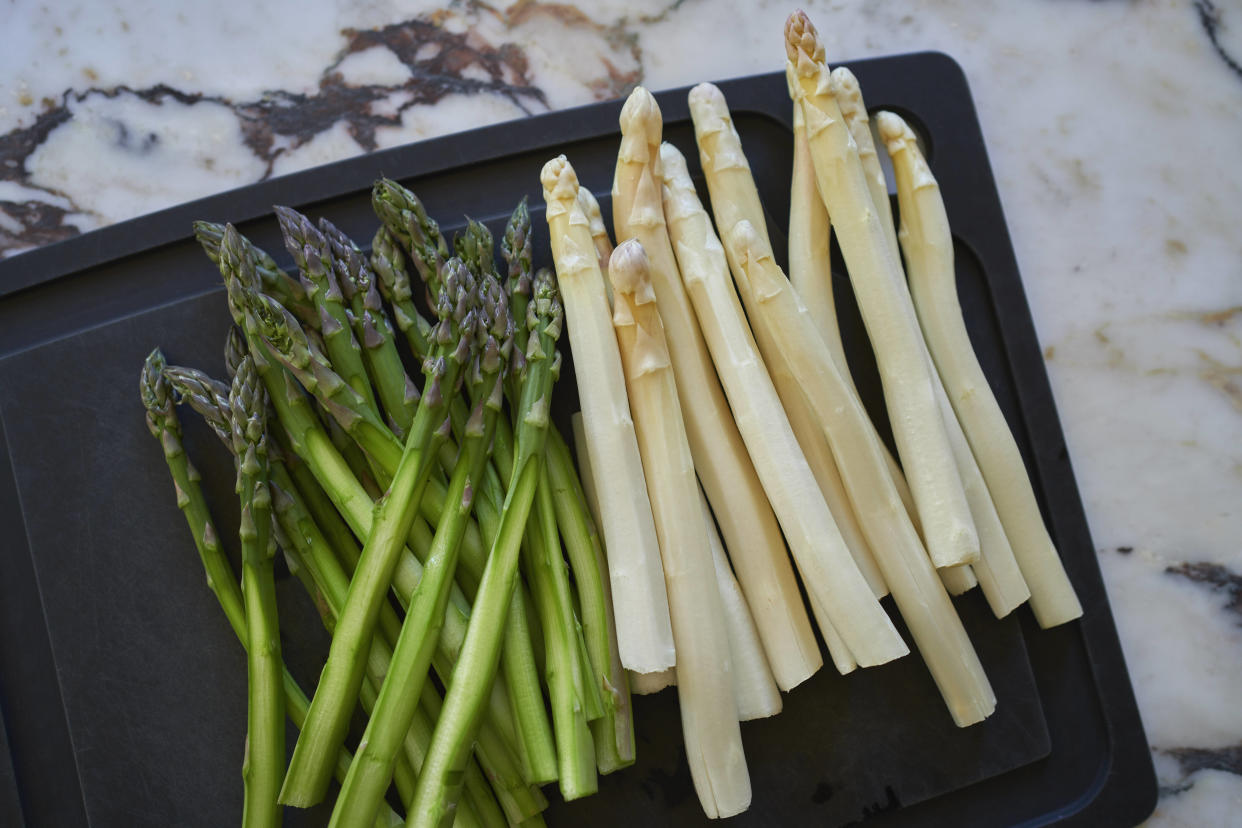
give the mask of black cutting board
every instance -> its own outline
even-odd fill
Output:
[[[0,459],[0,623],[0,698],[18,798],[29,825],[228,825],[239,819],[245,711],[245,659],[210,592],[174,498],[159,448],[145,430],[136,388],[140,360],[157,343],[173,361],[222,373],[221,343],[229,321],[217,273],[189,236],[191,219],[231,220],[288,266],[269,205],[282,202],[331,219],[364,244],[377,225],[368,207],[369,182],[382,171],[414,188],[448,231],[469,214],[498,228],[521,195],[533,198],[537,264],[550,263],[538,184],[539,167],[552,153],[565,152],[608,211],[619,102],[611,102],[412,145],[265,182],[74,239],[0,263],[0,421],[7,452]],[[955,600],[998,695],[998,712],[981,726],[954,728],[918,656],[842,678],[828,668],[787,696],[782,716],[742,726],[756,799],[743,825],[939,824],[990,825],[1068,819],[1081,825],[1132,824],[1154,805],[1154,776],[969,94],[959,67],[943,55],[923,54],[853,63],[872,107],[897,109],[924,135],[956,235],[959,287],[973,342],[1030,466],[1043,507],[1087,612],[1081,622],[1040,632],[1025,608],[1003,622],[993,619],[977,591]],[[682,754],[674,693],[636,700],[640,760],[636,767],[602,779],[600,795],[571,805],[555,802],[546,816],[551,825],[694,824],[703,822]],[[723,82],[765,203],[777,247],[788,210],[789,108],[782,74]],[[306,689],[312,687],[328,643],[312,608],[292,578],[279,584],[286,657]],[[194,415],[185,414],[187,441],[220,526],[236,525],[231,462]],[[883,418],[874,365],[845,279],[838,277],[843,336],[866,403]],[[658,95],[668,138],[695,160],[684,89]],[[560,424],[577,406],[570,358],[554,396]],[[287,811],[286,825],[323,825],[325,813]]]

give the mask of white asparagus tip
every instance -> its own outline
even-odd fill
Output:
[[[633,304],[638,305],[647,304],[656,300],[650,277],[650,264],[644,249],[638,240],[630,239],[617,246],[611,255],[608,266],[609,276],[617,293],[634,296]]]
[[[692,111],[696,116],[696,128],[705,132],[711,132],[721,128],[723,123],[729,116],[729,112],[726,100],[721,90],[712,83],[700,83],[691,89],[688,95],[688,101]]]
[[[905,121],[898,114],[888,111],[881,111],[876,114],[876,120],[879,132],[891,152],[896,151],[906,142],[916,143],[917,139],[913,131]]]
[[[664,174],[664,182],[667,187],[669,179],[689,177],[687,163],[683,154],[673,145],[668,142],[663,142],[660,147],[660,159]]]
[[[865,107],[862,103],[861,87],[855,75],[847,67],[839,66],[831,70],[830,77],[834,94],[842,108],[850,110],[863,122],[868,122],[868,115]]]
[[[811,77],[815,72],[818,64],[825,64],[825,53],[816,29],[804,11],[798,10],[788,16],[785,26],[785,37],[787,58],[795,66],[797,74],[802,77]]]
[[[545,200],[577,199],[578,181],[575,171],[563,154],[548,161],[542,169],[540,179],[543,187]]]
[[[646,88],[639,86],[630,94],[622,108],[619,119],[619,124],[623,133],[645,132],[649,144],[655,145],[660,142],[662,130],[662,114],[654,97]]]

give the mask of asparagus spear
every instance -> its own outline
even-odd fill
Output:
[[[304,807],[323,799],[331,769],[325,759],[340,745],[348,726],[350,703],[357,694],[363,673],[358,649],[369,636],[416,513],[433,463],[436,442],[444,439],[447,396],[452,394],[475,345],[473,331],[477,290],[467,270],[459,264],[449,270],[439,314],[436,355],[425,363],[427,384],[407,440],[405,451],[386,496],[378,504],[373,525],[360,559],[304,729],[296,745],[281,795],[282,801]]]
[[[304,324],[318,325],[318,313],[299,280],[290,276],[264,251],[246,241],[247,245],[256,259],[256,272],[260,279],[264,290],[277,298]],[[225,225],[197,220],[193,225],[196,238],[212,262],[219,265],[222,242],[225,230]]]
[[[363,737],[360,748],[333,810],[332,826],[365,826],[370,822],[387,788],[401,739],[417,709],[418,697],[425,680],[449,597],[458,549],[473,503],[473,490],[480,486],[502,401],[503,370],[512,342],[512,323],[498,283],[480,285],[480,290],[493,301],[480,306],[476,335],[484,342],[475,364],[483,389],[473,411],[448,490],[448,507],[443,511],[423,573],[409,603],[409,609],[394,651],[392,664]]]
[[[625,667],[641,673],[662,671],[674,665],[675,655],[656,533],[642,475],[641,460],[625,393],[624,377],[594,247],[577,195],[578,183],[572,165],[562,156],[546,163],[541,174],[554,259],[569,321],[569,333],[577,367],[576,372],[592,464],[596,475],[609,474],[609,480],[596,479],[614,605],[625,620],[618,628],[618,644]]]
[[[741,265],[740,274],[750,283],[742,295],[756,298],[749,306],[752,316],[764,315],[778,335],[777,344],[795,372],[825,430],[864,531],[896,603],[956,723],[962,727],[982,720],[993,712],[996,700],[972,645],[907,516],[884,465],[878,441],[867,427],[863,407],[851,396],[822,339],[817,336],[788,280],[772,260],[771,250],[747,221],[740,221],[726,237]]]
[[[183,511],[207,575],[207,580],[235,634],[244,647],[248,646],[249,635],[241,590],[222,549],[199,484],[199,476],[186,455],[181,440],[181,427],[173,406],[170,382],[164,375],[165,361],[160,349],[155,349],[144,363],[140,387],[149,429],[154,437],[160,441],[177,493],[178,506]],[[287,714],[297,728],[302,728],[309,702],[286,667],[283,671],[282,687]],[[391,828],[402,824],[400,817],[389,808],[374,821],[375,828]],[[338,753],[334,774],[342,781],[353,757],[344,748]],[[231,427],[223,420],[228,431],[220,436],[231,443]],[[227,407],[227,393],[223,402]]]
[[[429,352],[430,323],[421,315],[414,304],[410,278],[406,268],[407,260],[393,234],[382,224],[373,238],[371,258],[371,264],[378,278],[379,290],[392,306],[396,324],[405,336],[415,357],[421,359]]]
[[[326,219],[320,218],[319,227],[327,240],[333,256],[337,279],[345,299],[350,303],[352,310],[350,317],[357,340],[361,343],[364,360],[378,397],[398,436],[403,436],[410,426],[417,406],[419,394],[417,388],[405,372],[393,338],[393,332],[376,285],[376,279],[366,258],[349,237]]]
[[[694,463],[681,412],[671,358],[646,255],[638,240],[622,241],[610,258],[609,273],[614,295],[613,322],[626,371],[626,382],[658,533],[677,653],[677,683],[683,734],[691,775],[702,806],[708,818],[731,817],[749,808],[751,792],[731,678],[731,655],[706,522],[701,517]]]
[[[1022,593],[1017,584],[1025,579],[1036,620],[1045,628],[1079,617],[1082,611],[1043,521],[1020,453],[972,348],[957,297],[951,234],[938,184],[919,151],[912,132],[898,116],[881,112],[877,120],[894,164],[902,217],[901,236],[909,264],[910,288],[926,339],[962,428],[1023,576],[1015,581],[1002,563],[977,573],[987,593],[989,576],[1011,587],[994,590],[1006,595],[1017,593],[1008,601],[988,597],[996,611],[1014,603]]]
[[[924,346],[913,309],[903,296],[904,280],[900,263],[886,241],[855,147],[836,102],[819,37],[806,14],[797,11],[786,22],[786,51],[796,77],[795,94],[804,114],[819,189],[834,225],[860,308],[875,350],[887,406],[892,416],[896,442],[918,510],[929,553],[937,567],[975,562],[979,556],[979,542],[935,397],[931,366],[923,352]]]
[[[265,427],[266,399],[252,359],[243,358],[229,393],[233,451],[238,458],[237,491],[241,501],[242,592],[248,624],[248,668],[249,680],[247,750],[242,772],[246,780],[243,819],[244,826],[279,826],[281,813],[277,798],[284,760],[284,719],[279,630],[273,572],[275,545],[271,537],[271,509]],[[334,767],[335,749],[326,762],[329,775]]]
[[[320,314],[319,326],[327,353],[335,370],[343,377],[350,387],[374,407],[375,397],[366,372],[359,343],[354,337],[340,285],[335,275],[329,242],[307,217],[288,207],[276,206],[274,211],[280,225],[285,244],[299,270],[304,288]]]
[[[589,227],[599,261],[600,270],[605,275],[605,286],[610,306],[613,300],[611,283],[607,278],[607,267],[609,259],[614,248],[604,221],[599,203],[589,188],[581,186],[578,191],[578,198]]]
[[[738,220],[748,220],[766,237],[763,209],[740,141],[723,95],[713,84],[700,84],[690,91],[689,100],[702,163],[706,175],[714,211],[722,237]],[[822,495],[856,563],[878,598],[887,592],[870,552],[861,535],[821,428],[807,405],[800,389],[760,320],[751,320],[751,327],[791,426]],[[819,228],[800,228],[795,220],[790,236],[790,262],[801,264],[805,255],[818,252],[814,243]],[[796,217],[802,194],[796,191],[791,196],[791,222]],[[836,650],[832,650],[834,661],[839,668],[848,665]],[[823,234],[825,255],[828,230],[825,225]],[[810,184],[811,195],[818,197],[813,180]],[[799,133],[795,119],[795,151]],[[729,258],[730,267],[736,268],[737,263]],[[823,622],[823,614],[816,612],[817,617]],[[826,259],[820,267],[827,268]]]
[[[707,530],[723,609],[731,659],[731,683],[740,722],[777,715],[782,710],[782,700],[769,666],[750,611],[730,566],[705,494],[699,487],[700,503]]]
[[[933,366],[930,371],[938,406],[942,415],[950,445],[980,542],[980,559],[975,563],[982,576],[985,595],[996,613],[1006,614],[1030,595],[1021,579],[1008,542],[1004,535],[977,465],[972,457],[939,375]],[[869,119],[858,81],[848,68],[838,67],[830,73],[832,89],[857,150],[870,195],[891,253],[897,261],[901,260],[886,181],[875,146]],[[960,594],[981,583],[968,563],[953,567],[945,567],[941,577],[951,595]],[[796,112],[802,111],[796,102],[792,66],[787,63],[787,75]],[[839,336],[836,341],[829,341],[829,346],[839,349],[838,368],[844,363]],[[924,343],[924,357],[931,366],[931,358]],[[903,301],[909,299],[909,293],[903,284]]]
[[[460,784],[460,772],[470,754],[471,744],[483,710],[485,693],[495,678],[502,636],[499,626],[503,623],[515,583],[520,546],[538,482],[549,415],[551,388],[558,360],[554,345],[561,331],[562,313],[555,282],[540,274],[535,285],[535,298],[528,308],[527,326],[531,333],[527,349],[521,403],[517,415],[516,456],[500,525],[476,600],[474,612],[461,653],[410,810],[412,828],[445,825],[451,822]]]

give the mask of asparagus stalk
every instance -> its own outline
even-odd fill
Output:
[[[286,246],[299,270],[304,288],[320,314],[320,331],[333,366],[355,392],[362,396],[373,408],[375,399],[364,365],[360,346],[354,337],[341,289],[335,276],[329,242],[307,217],[290,208],[277,206],[274,211],[280,224]]]
[[[522,555],[535,606],[539,610],[545,645],[545,677],[548,688],[557,753],[559,787],[565,800],[570,801],[595,793],[598,789],[593,739],[587,720],[602,716],[602,707],[598,706],[593,717],[585,679],[589,666],[581,663],[586,653],[579,653],[577,632],[578,626],[568,586],[548,480],[545,467],[541,473]]]
[[[207,575],[207,581],[240,643],[247,648],[249,639],[244,602],[239,584],[224,554],[199,484],[199,476],[186,455],[181,440],[181,426],[174,410],[169,380],[164,375],[165,362],[162,353],[157,349],[145,360],[141,380],[141,395],[147,411],[147,423],[152,434],[161,444],[174,483],[179,508],[183,511]],[[282,686],[286,712],[296,727],[301,728],[310,702],[287,669],[283,670]],[[391,828],[402,824],[400,817],[389,808],[374,821],[375,828]],[[338,754],[334,773],[342,781],[353,757],[343,748]],[[221,437],[231,443],[231,426]]]
[[[367,259],[352,241],[332,223],[321,217],[319,227],[330,245],[337,279],[345,299],[350,303],[352,310],[350,316],[357,341],[361,344],[364,361],[380,402],[399,436],[403,436],[411,425],[417,407],[419,394],[415,385],[406,374],[393,337],[392,327],[383,306],[373,273]]]
[[[705,494],[699,487],[700,502],[711,548],[717,583],[724,613],[731,661],[731,680],[739,721],[745,721],[773,716],[782,710],[782,701],[763,650],[752,616],[730,566]]]
[[[936,570],[945,588],[951,596],[961,595],[980,584],[971,565],[965,564],[954,567],[947,567]]]
[[[282,686],[279,626],[277,617],[273,562],[276,547],[271,535],[271,497],[269,488],[265,420],[267,407],[264,392],[252,360],[246,357],[240,364],[229,395],[233,451],[238,459],[236,488],[241,501],[242,594],[246,611],[248,638],[247,648],[249,681],[247,745],[243,773],[246,782],[242,823],[245,827],[279,826],[281,811],[277,800],[284,760],[284,699]],[[329,776],[335,767],[336,749],[326,761]]]
[[[848,131],[854,142],[866,181],[867,189],[870,194],[887,243],[896,256],[898,249],[897,237],[887,182],[876,149],[869,118],[858,80],[848,68],[840,66],[832,69],[830,76],[831,86]]]
[[[817,617],[840,636],[856,663],[863,666],[878,665],[908,652],[850,554],[793,435],[746,329],[737,300],[724,281],[725,261],[683,167],[669,152],[671,174],[669,212],[677,223],[685,279],[694,284],[711,331],[717,368],[728,385],[735,418],[749,441],[750,453],[786,534]],[[739,280],[739,290],[748,300],[745,280]]]
[[[642,474],[642,466],[626,394],[620,356],[611,327],[609,307],[588,224],[577,198],[578,182],[571,164],[562,156],[546,163],[541,174],[553,254],[567,317],[592,468],[597,475],[609,474],[608,480],[595,479],[614,605],[624,620],[618,627],[618,645],[624,667],[641,673],[662,671],[676,662],[656,532]]]
[[[549,437],[546,460],[549,483],[552,489],[557,522],[574,572],[585,640],[593,680],[599,688],[603,705],[603,716],[590,722],[598,770],[605,775],[635,762],[633,722],[627,683],[617,645],[616,627],[611,594],[607,580],[607,564],[599,537],[586,512],[585,496],[568,447],[554,431]]]
[[[651,268],[641,243],[633,240],[621,242],[610,258],[609,273],[614,295],[613,323],[626,373],[626,382],[659,538],[677,652],[677,683],[683,734],[691,775],[702,806],[708,818],[731,817],[749,808],[751,792],[731,678],[731,654],[706,521],[694,518],[700,511],[695,468],[679,402],[672,361],[651,277]]]
[[[736,224],[726,239],[750,284],[745,294],[757,298],[749,309],[752,315],[765,314],[783,352],[822,422],[869,543],[897,605],[958,727],[981,721],[993,712],[996,700],[976,654],[887,474],[877,440],[867,425],[866,414],[850,394],[825,345],[802,310],[800,300],[772,258],[770,249],[746,220]]]
[[[681,279],[661,204],[663,173],[659,152],[661,117],[655,100],[641,87],[632,94],[621,114],[622,142],[613,190],[613,212],[618,240],[633,236],[643,243],[651,258],[654,288],[663,313],[668,319],[668,338],[693,455],[709,499],[722,519],[727,548],[735,560],[753,603],[766,618],[760,620],[779,685],[788,690],[814,673],[822,663],[796,590],[777,519],[732,417]],[[802,538],[790,540],[796,555],[807,552]],[[811,577],[811,592],[819,588]]]
[[[596,198],[588,187],[580,187],[578,191],[578,199],[583,212],[586,217],[599,261],[599,267],[605,278],[605,287],[610,307],[613,300],[611,283],[607,278],[607,270],[608,262],[614,247],[603,219],[601,208]]]
[[[473,504],[473,491],[481,482],[502,401],[503,369],[512,340],[512,324],[506,303],[494,301],[496,296],[504,297],[496,284],[490,305],[480,306],[476,336],[484,342],[475,363],[485,390],[475,406],[448,490],[448,501],[437,526],[432,549],[425,562],[423,573],[409,602],[409,610],[397,642],[390,667],[355,758],[336,803],[330,825],[352,828],[367,825],[378,808],[390,780],[403,736],[415,714],[447,606],[458,550]],[[490,291],[486,282],[480,289]]]
[[[550,397],[557,359],[554,346],[562,325],[562,314],[555,284],[548,278],[539,277],[535,287],[535,299],[528,308],[527,325],[532,333],[527,348],[522,396],[517,418],[516,454],[501,521],[478,593],[471,622],[410,810],[412,828],[446,825],[451,822],[460,784],[460,773],[468,757],[482,713],[486,694],[496,674],[502,635],[499,628],[505,618],[516,580],[519,550],[539,478],[550,407]]]
[[[739,220],[746,219],[766,238],[762,206],[740,141],[722,93],[712,84],[700,84],[691,91],[689,98],[702,164],[706,172],[713,207],[722,235]],[[823,497],[856,563],[877,597],[883,596],[887,591],[858,527],[822,431],[772,339],[759,320],[751,320],[752,330],[795,435]],[[790,233],[790,261],[801,263],[808,242]],[[799,228],[795,222],[792,231],[809,232],[810,240],[818,236],[818,228]],[[849,663],[839,657],[839,650],[831,650],[838,668]],[[791,202],[791,222],[799,202],[796,196]],[[729,258],[730,267],[736,268],[738,264]],[[815,612],[822,624],[824,613]],[[811,182],[812,194],[818,196]],[[825,225],[823,239],[828,238]]]
[[[873,345],[898,448],[918,511],[930,555],[938,567],[978,561],[979,542],[934,393],[932,371],[914,313],[903,295],[905,274],[885,238],[856,149],[836,101],[819,36],[805,13],[792,13],[786,24],[786,52],[797,80],[795,94],[804,116],[820,193],[832,218],[867,330]]]
[[[882,112],[877,119],[896,172],[902,217],[901,237],[909,265],[910,289],[930,349],[1002,525],[1030,593],[1031,606],[1041,627],[1049,627],[1081,616],[1081,607],[1044,525],[1022,457],[971,346],[957,296],[952,241],[939,186],[918,149],[911,130],[897,116]],[[1012,584],[1008,592],[1016,590],[1016,581],[1006,577],[1002,582]],[[980,582],[988,591],[984,573],[979,571]],[[1004,578],[993,565],[993,577]]]
[[[533,506],[532,519],[527,523],[522,559],[544,636],[545,661],[544,668],[551,703],[553,728],[556,741],[559,786],[566,801],[578,798],[597,791],[594,745],[588,722],[604,716],[603,696],[596,681],[576,614],[568,574],[559,537],[555,502],[546,469],[554,460],[548,452]],[[528,301],[530,278],[530,219],[524,200],[512,214],[502,241],[514,305],[521,308]],[[481,230],[471,234],[480,241],[480,262],[490,262],[490,236]],[[509,383],[509,399],[515,411],[520,405],[520,383]],[[529,344],[525,329],[515,336],[519,351]],[[590,581],[590,570],[581,573]],[[596,565],[592,555],[590,569]]]
[[[437,309],[440,320],[435,357],[424,364],[428,381],[406,443],[406,448],[389,489],[377,507],[373,525],[365,545],[308,716],[307,723],[295,747],[280,799],[285,803],[305,807],[321,800],[326,790],[330,767],[324,759],[340,745],[348,725],[351,700],[357,696],[364,666],[358,656],[360,646],[369,637],[420,502],[432,465],[437,442],[444,439],[447,396],[452,394],[475,345],[473,331],[477,290],[467,270],[459,264],[449,269],[442,303]]]
[[[256,259],[256,272],[261,281],[264,291],[276,297],[304,324],[317,325],[319,317],[318,313],[299,280],[288,275],[266,252],[246,241],[246,245]],[[220,261],[221,249],[225,228],[222,224],[196,220],[193,225],[196,238],[212,262],[218,265]]]

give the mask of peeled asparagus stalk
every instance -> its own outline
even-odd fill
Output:
[[[752,319],[751,328],[796,438],[823,496],[854,559],[877,597],[887,594],[887,589],[858,526],[822,430],[808,407],[800,389],[764,327]],[[702,165],[706,175],[718,227],[727,228],[742,219],[748,220],[766,237],[762,207],[738,136],[733,126],[725,100],[719,89],[710,84],[700,84],[691,91],[689,99]],[[814,243],[803,244],[818,234],[800,232],[797,240],[793,231],[790,235],[790,259],[798,257],[817,278],[827,273],[826,248],[823,263],[809,259]],[[792,228],[798,229],[793,207],[798,197],[796,182],[791,211]],[[838,668],[844,664],[835,648],[831,653]],[[831,332],[839,341],[834,314],[831,318]],[[820,293],[819,300],[831,303],[830,287],[827,295]],[[812,177],[810,184],[812,198],[819,199]],[[808,219],[802,223],[809,232],[815,220]],[[825,245],[829,229],[826,222],[822,228]],[[827,219],[821,201],[818,214]],[[825,615],[816,610],[817,620]]]
[[[667,231],[661,198],[660,139],[662,125],[659,109],[650,93],[640,87],[628,99],[619,118],[622,136],[613,188],[612,211],[618,241],[636,237],[644,246],[651,263],[652,283],[665,321],[669,348],[694,462],[716,515],[720,515],[722,532],[759,627],[778,685],[787,690],[807,679],[823,664],[799,597],[778,524],[734,421],[681,279]],[[813,592],[821,589],[817,575],[806,576]]]
[[[881,450],[859,402],[847,393],[844,379],[800,307],[800,300],[772,258],[770,248],[747,221],[741,221],[729,232],[725,243],[733,249],[755,302],[747,307],[752,316],[765,315],[778,335],[778,345],[789,361],[825,429],[843,477],[868,540],[895,601],[957,725],[966,726],[985,719],[995,709],[995,697],[976,654],[948,596],[924,550],[884,466]]]
[[[957,295],[951,234],[938,185],[926,163],[908,126],[896,115],[881,112],[877,121],[895,167],[902,218],[902,236],[909,267],[910,287],[928,345],[979,468],[1031,595],[1030,604],[1041,627],[1051,627],[1081,616],[1081,607],[1042,519],[1021,454],[976,357],[967,332]]]
[[[712,553],[728,637],[732,669],[732,683],[739,720],[745,721],[777,715],[783,709],[780,693],[767,662],[752,616],[729,563],[705,494],[700,488],[699,495]]]
[[[695,193],[682,157],[666,144],[666,209],[676,243],[682,276],[691,295],[736,420],[769,499],[782,522],[818,618],[828,618],[859,666],[870,666],[902,655],[908,651],[870,590],[844,544],[786,418],[774,388],[750,335],[736,295],[731,288],[723,250]]]
[[[572,414],[571,421],[574,437],[575,451],[586,500],[596,526],[600,526],[600,514],[589,453],[586,448],[587,441],[583,419],[581,412]],[[639,673],[629,670],[625,670],[631,693],[641,695],[649,695],[676,684],[676,671],[674,667],[662,671],[647,673]]]
[[[833,92],[849,132],[855,144],[871,197],[886,240],[893,251],[897,252],[897,237],[887,183],[875,145],[869,118],[858,80],[847,67],[835,67],[830,74]]]
[[[923,355],[922,335],[912,309],[904,299],[904,274],[884,235],[857,152],[835,98],[822,46],[814,28],[804,12],[795,12],[786,23],[786,51],[796,79],[794,92],[803,112],[819,189],[833,222],[863,319],[873,346],[898,449],[916,505],[931,558],[938,567],[978,561],[979,542],[934,393],[930,362]]]
[[[937,403],[980,542],[980,558],[973,566],[945,567],[948,574],[942,577],[951,594],[961,594],[976,585],[980,586],[995,615],[1003,617],[1029,598],[1029,593],[1002,527],[986,485],[924,342],[920,342],[928,365]],[[900,260],[887,184],[876,149],[861,89],[855,76],[846,67],[838,67],[831,72],[833,91],[848,129],[856,145],[872,201],[884,229],[885,238],[895,258]],[[911,301],[904,281],[901,286],[902,301]]]
[[[599,203],[592,192],[588,188],[580,186],[578,192],[578,199],[586,217],[597,254],[601,271],[605,277],[605,288],[608,296],[610,307],[612,302],[612,287],[607,278],[607,269],[608,261],[614,248],[604,221]]]
[[[702,807],[709,818],[734,816],[749,807],[751,794],[732,682],[731,655],[706,522],[701,519],[697,479],[678,398],[678,389],[647,260],[641,244],[633,240],[622,242],[610,257],[609,272],[614,294],[613,322],[621,355],[660,545],[677,652],[677,688],[688,763]]]
[[[641,673],[661,671],[675,665],[675,652],[658,542],[625,387],[624,375],[598,260],[587,219],[578,200],[578,183],[575,171],[563,155],[546,163],[541,174],[552,248],[574,358],[587,444],[597,494],[618,628],[618,645],[623,666]]]

